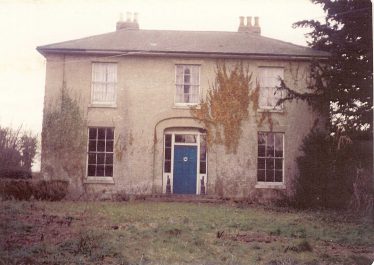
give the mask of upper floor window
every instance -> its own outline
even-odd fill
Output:
[[[111,105],[115,104],[116,100],[117,75],[117,63],[92,63],[92,80],[91,103],[94,104],[106,104]]]
[[[260,93],[259,96],[259,105],[260,109],[282,109],[282,105],[277,105],[278,100],[282,98],[282,91],[277,91],[277,89],[280,85],[280,79],[284,78],[284,68],[266,67],[260,67],[259,70]]]
[[[200,66],[198,65],[176,65],[176,86],[175,105],[194,105],[199,103],[200,95],[199,97],[200,87],[200,78],[199,74]]]

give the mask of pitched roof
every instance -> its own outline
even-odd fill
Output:
[[[249,33],[241,32],[185,31],[161,30],[118,30],[114,32],[63,42],[37,47],[38,51],[43,54],[52,53],[82,53],[105,54],[118,54],[163,55],[167,54],[174,55],[180,54],[193,56],[230,57],[281,57],[306,58],[317,57],[321,58],[329,56],[328,52],[314,50],[306,47]]]

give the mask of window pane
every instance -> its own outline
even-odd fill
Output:
[[[200,146],[200,161],[206,161],[206,146]]]
[[[88,176],[95,176],[95,174],[96,166],[94,165],[88,165],[88,173],[87,171]]]
[[[114,138],[114,130],[111,128],[109,128],[105,131],[107,131],[106,134],[107,134],[106,137],[107,140],[113,140]]]
[[[105,130],[106,132],[105,128],[99,128],[98,131],[98,139],[101,140],[105,140]]]
[[[272,133],[268,133],[267,137],[267,141],[266,146],[267,144],[266,152],[266,156],[269,157],[274,157],[274,134]]]
[[[283,166],[282,167],[283,159],[275,159],[275,169],[277,169],[282,170]]]
[[[171,160],[171,148],[165,148],[165,160]]]
[[[96,145],[97,141],[93,140],[90,140],[89,143],[89,151],[96,151]]]
[[[184,134],[185,135],[180,134],[176,134],[175,137],[175,142],[180,143],[195,143],[197,142],[196,137],[196,135]]]
[[[206,162],[200,162],[200,173],[202,174],[206,174]]]
[[[184,70],[184,84],[190,84],[191,77],[190,72],[190,71],[188,68]]]
[[[266,143],[266,134],[262,133],[258,133],[258,144],[261,145],[265,145]]]
[[[105,166],[105,176],[110,177],[114,176],[113,175],[113,166],[111,165],[107,166]]]
[[[107,141],[106,146],[106,152],[113,152],[113,141]]]
[[[165,161],[164,166],[164,172],[166,173],[170,173],[171,171],[171,162],[169,161]]]
[[[104,176],[104,165],[97,165],[97,169],[96,176]]]
[[[192,71],[191,76],[191,84],[195,85],[199,85],[199,66],[195,66],[197,65],[191,67]]]
[[[97,155],[97,164],[104,164],[104,160],[105,154],[104,153],[100,153],[98,154]]]
[[[177,89],[176,94],[176,102],[179,103],[183,103],[184,100],[183,85],[177,85],[176,88]]]
[[[96,154],[89,154],[88,157],[88,164],[96,164]]]
[[[275,181],[278,182],[282,182],[283,181],[282,172],[281,170],[276,170],[275,173]]]
[[[274,182],[274,170],[268,170],[267,168],[266,173],[266,182]]]
[[[97,133],[97,129],[95,128],[90,128],[89,131],[89,139],[96,139]]]
[[[165,147],[171,147],[171,139],[172,139],[170,134],[166,134],[168,135],[165,135]]]
[[[265,145],[259,145],[258,148],[258,156],[261,157],[265,157]]]
[[[105,162],[108,166],[108,164],[113,164],[113,154],[106,154],[106,158]]]
[[[265,169],[265,159],[261,158],[258,158],[258,166],[257,164],[258,168],[259,169]]]
[[[98,141],[97,147],[97,151],[100,152],[104,152],[105,150],[105,141]]]
[[[275,136],[275,156],[278,157],[283,157],[283,134],[280,133],[276,133]]]
[[[266,169],[274,169],[274,159],[271,158],[269,159],[270,158],[266,159]]]
[[[258,170],[257,176],[257,180],[260,181],[265,181],[265,170]]]

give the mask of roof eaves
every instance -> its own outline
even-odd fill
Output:
[[[39,52],[45,56],[47,54],[78,54],[101,55],[126,56],[160,56],[183,57],[202,57],[206,58],[249,59],[268,59],[285,60],[283,59],[292,60],[309,60],[314,59],[323,60],[328,59],[329,56],[315,55],[306,55],[284,54],[250,53],[240,53],[206,52],[170,51],[163,51],[133,50],[107,50],[85,49],[78,49],[56,48],[49,48],[41,46],[37,47],[38,52]]]

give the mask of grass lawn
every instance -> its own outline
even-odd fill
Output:
[[[81,202],[1,201],[0,206],[0,264],[212,264],[332,264],[349,264],[370,265],[374,260],[374,223],[363,219],[354,221],[344,218],[340,214],[325,212],[301,212],[278,208],[266,209],[262,207],[239,207],[227,204],[171,203],[153,202]]]

